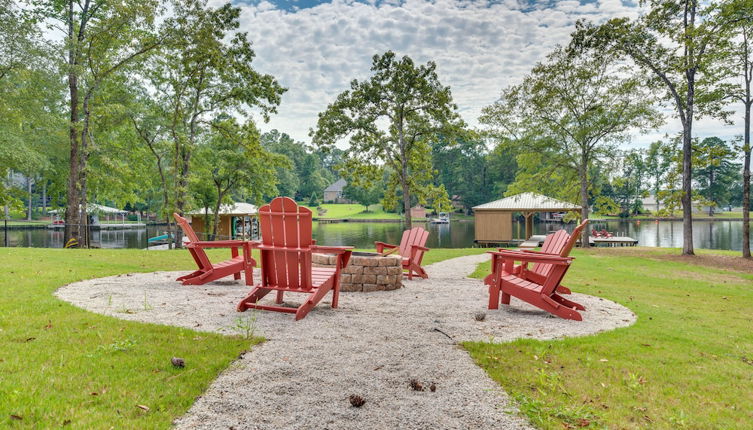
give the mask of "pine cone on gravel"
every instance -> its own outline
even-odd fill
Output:
[[[365,403],[365,401],[361,396],[353,394],[349,396],[349,400],[352,406],[357,408],[363,406]]]
[[[423,385],[419,381],[415,379],[411,379],[409,383],[409,387],[410,386],[412,390],[417,391],[424,391],[424,389]]]

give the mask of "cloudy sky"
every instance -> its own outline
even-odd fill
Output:
[[[450,86],[463,118],[475,127],[481,108],[494,102],[503,87],[516,83],[557,44],[566,44],[577,19],[586,18],[597,22],[619,16],[635,17],[639,12],[635,3],[618,0],[555,1],[513,0],[371,0],[363,1],[341,0],[232,0],[242,11],[240,31],[248,32],[257,55],[255,66],[259,71],[273,75],[289,90],[284,96],[278,114],[267,124],[259,125],[262,130],[276,128],[308,143],[308,130],[315,125],[317,115],[354,79],[368,79],[372,55],[392,49],[399,55],[410,55],[416,62],[436,61],[441,82]],[[697,126],[697,136],[718,135],[727,139],[741,133],[738,127],[723,127],[716,121],[701,120]],[[679,121],[670,120],[662,129],[648,135],[635,136],[633,145],[644,145],[668,133],[680,131]]]

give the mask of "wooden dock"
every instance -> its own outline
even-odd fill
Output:
[[[589,242],[590,246],[606,246],[610,247],[625,246],[635,246],[638,244],[638,240],[625,236],[603,237],[594,237],[589,237]]]
[[[543,243],[547,236],[544,235],[533,235],[527,240],[523,242],[519,245],[519,248],[524,249],[532,249],[540,247]]]

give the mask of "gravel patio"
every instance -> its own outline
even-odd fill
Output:
[[[460,429],[522,429],[531,427],[518,415],[508,396],[471,359],[458,342],[469,340],[504,342],[520,338],[549,339],[590,334],[633,324],[636,316],[626,308],[611,301],[574,293],[574,300],[585,305],[584,322],[561,320],[513,298],[512,306],[493,311],[487,311],[487,289],[480,280],[465,277],[488,255],[458,257],[428,266],[429,280],[404,281],[405,287],[390,291],[341,293],[339,309],[331,309],[327,298],[303,320],[294,323],[292,315],[263,311],[235,313],[236,304],[249,290],[241,281],[224,281],[201,286],[183,286],[174,280],[180,273],[162,272],[126,275],[89,280],[61,287],[56,296],[85,309],[123,319],[186,327],[196,330],[233,334],[239,317],[257,321],[255,334],[267,338],[223,372],[204,395],[175,424],[178,429],[198,428],[273,429],[312,428],[343,429],[363,428]],[[366,402],[360,409],[350,405],[349,395],[360,395]],[[426,388],[416,392],[408,384],[413,378]],[[478,312],[486,313],[483,322],[475,319]],[[294,302],[298,297],[290,293],[285,298]],[[191,365],[191,357],[185,357],[187,370]],[[427,389],[434,383],[436,391]]]

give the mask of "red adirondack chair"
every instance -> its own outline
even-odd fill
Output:
[[[377,241],[375,245],[377,253],[388,255],[397,250],[402,258],[402,268],[407,271],[407,275],[408,279],[412,280],[414,274],[422,278],[427,279],[428,275],[421,265],[422,259],[425,252],[430,250],[424,246],[429,234],[425,229],[418,226],[404,232],[399,246]],[[384,252],[385,247],[393,251]]]
[[[556,290],[570,265],[573,258],[537,253],[531,253],[519,251],[503,250],[490,253],[496,257],[492,280],[489,290],[490,295],[488,309],[498,309],[499,303],[509,305],[511,296],[515,297],[557,316],[565,319],[582,320],[582,315],[577,311],[586,309],[581,305],[566,299],[558,294]],[[537,282],[530,281],[513,274],[514,261],[520,261],[526,263],[546,264],[552,266],[546,276]]]
[[[553,234],[548,235],[545,240],[540,251],[526,250],[520,251],[538,255],[557,255],[563,257],[568,257],[571,251],[581,234],[588,224],[589,220],[585,220],[573,230],[572,234],[568,234],[566,230],[562,229]],[[550,263],[534,263],[531,268],[525,262],[521,264],[514,266],[512,273],[524,279],[534,282],[542,283],[553,267]],[[560,285],[557,288],[557,292],[561,294],[571,294],[570,288]],[[486,285],[491,285],[494,274],[492,273],[485,278]],[[497,257],[492,255],[492,267],[495,267],[495,260]],[[501,251],[505,249],[498,249]]]
[[[308,209],[297,205],[294,200],[286,197],[276,197],[271,203],[260,208],[259,213],[262,241],[249,242],[251,248],[258,248],[261,253],[261,283],[255,286],[247,297],[238,304],[237,309],[239,313],[252,308],[297,314],[295,320],[303,319],[323,298],[328,292],[332,291],[332,308],[337,308],[340,288],[340,274],[342,269],[347,266],[351,253],[350,247],[339,247],[317,246],[312,238],[312,212]],[[277,291],[276,304],[282,304],[284,292],[304,293],[308,295],[305,301],[297,308],[259,304],[258,302],[272,290]],[[313,252],[333,254],[338,254],[337,263],[335,268],[312,268],[312,256]]]
[[[253,285],[252,272],[255,263],[251,256],[251,252],[247,242],[236,240],[214,241],[200,241],[190,224],[187,220],[176,213],[172,215],[190,241],[185,245],[198,266],[198,270],[176,279],[186,285],[202,285],[227,276],[233,275],[234,279],[240,279],[241,272],[245,272],[246,285]],[[204,250],[206,248],[231,248],[231,259],[215,264],[211,263]],[[238,249],[243,247],[243,255],[239,255]]]

